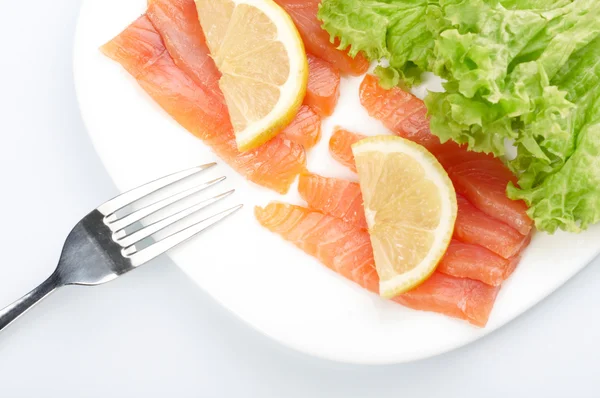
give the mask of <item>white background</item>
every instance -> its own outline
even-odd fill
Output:
[[[410,364],[380,367],[359,367],[318,360],[285,349],[263,337],[220,308],[167,260],[161,259],[107,285],[95,288],[70,287],[56,293],[0,335],[0,397],[13,398],[45,396],[54,397],[265,397],[526,397],[600,397],[600,310],[600,259],[592,264],[560,290],[525,315],[490,336],[467,347],[439,357]],[[2,39],[0,61],[0,174],[2,181],[0,200],[1,217],[0,308],[28,291],[52,272],[65,236],[81,216],[117,192],[95,154],[79,115],[72,79],[72,43],[80,0],[0,0],[0,35]]]

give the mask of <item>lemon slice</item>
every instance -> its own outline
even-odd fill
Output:
[[[219,84],[227,103],[239,150],[244,151],[257,147],[272,138],[293,119],[302,103],[306,90],[308,75],[308,65],[303,43],[297,30],[289,15],[271,0],[196,0],[199,17],[209,48],[219,70],[222,74]]]
[[[388,136],[366,138],[354,144],[353,149],[363,197],[366,217],[374,253],[375,263],[380,279],[380,295],[389,299],[417,286],[431,275],[448,247],[453,232],[457,211],[456,195],[449,177],[433,155],[421,146],[399,137]]]

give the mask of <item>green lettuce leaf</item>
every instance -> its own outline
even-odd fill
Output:
[[[482,152],[492,153],[498,156],[504,155],[505,147],[504,138],[517,138],[516,133],[512,126],[510,118],[506,117],[501,105],[488,103],[479,97],[468,98],[451,88],[451,84],[445,84],[446,92],[440,93],[430,93],[424,100],[430,114],[430,122],[431,130],[435,131],[442,142],[452,140],[461,144],[467,144],[471,149]],[[494,131],[494,134],[489,134],[489,131]]]
[[[566,6],[572,2],[572,0],[501,0],[500,2],[505,8],[509,9],[542,10],[554,9]]]
[[[428,25],[428,14],[435,14],[436,5],[427,0],[328,0],[321,3],[317,17],[323,22],[323,28],[329,32],[332,42],[336,38],[340,39],[339,49],[344,50],[348,48],[352,57],[362,51],[370,61],[376,61],[386,58],[389,62],[389,66],[380,68],[377,73],[382,79],[382,84],[389,87],[401,84],[407,88],[421,82],[420,76],[428,67],[428,62],[433,50],[434,34]]]
[[[518,186],[509,187],[511,198],[524,200],[530,205],[530,214],[540,229],[552,232],[559,228],[575,232],[598,220],[600,193],[598,156],[600,117],[598,113],[600,90],[600,8],[597,0],[324,0],[318,14],[331,37],[340,39],[340,48],[351,47],[351,54],[363,51],[372,61],[387,60],[389,65],[376,67],[382,87],[400,86],[406,88],[419,83],[422,71],[430,71],[445,79],[444,93],[429,93],[425,100],[431,119],[431,131],[444,142],[450,140],[467,145],[470,150],[505,156],[506,140],[515,144],[517,155],[507,163],[518,177]]]
[[[503,95],[510,62],[546,25],[549,21],[538,12],[523,10],[507,10],[499,4],[481,0],[443,0],[441,3],[443,16],[452,27],[442,32],[436,41],[432,69],[434,73],[448,80],[453,80],[459,83],[458,91],[467,97],[471,98],[478,94],[492,103],[497,103]]]
[[[577,134],[587,122],[589,111],[593,104],[600,85],[600,36],[583,48],[574,53],[554,77],[551,82],[552,86],[537,96],[536,102],[543,104],[536,107],[549,113],[538,122],[525,119],[524,131],[521,136],[517,158],[510,162],[511,168],[520,176],[519,183],[521,187],[527,189],[540,183],[549,175],[561,168],[564,163],[574,151],[576,147]],[[543,151],[547,158],[530,153],[534,150]]]
[[[530,206],[529,213],[539,229],[552,232],[558,228],[569,231],[577,232],[600,220],[600,90],[600,38],[596,38],[593,42],[577,52],[555,76],[552,83],[556,84],[567,94],[567,98],[576,104],[570,119],[574,133],[573,152],[561,168],[548,166],[548,164],[536,161],[521,155],[512,162],[518,170],[524,170],[519,179],[520,188],[511,186],[508,191],[511,198],[525,200]]]
[[[559,229],[572,232],[578,232],[600,221],[600,102],[597,98],[591,104],[587,122],[582,128],[578,137],[575,151],[560,170],[544,179],[541,183],[531,189],[519,189],[511,184],[508,188],[509,197],[513,199],[522,199],[530,206],[528,213],[534,221],[538,229],[552,233]]]
[[[570,3],[560,2],[536,2],[534,11],[513,6],[511,10],[503,7],[505,2],[453,0],[441,0],[443,16],[450,21],[454,29],[445,30],[436,41],[432,66],[434,72],[450,81],[445,85],[446,93],[430,95],[426,102],[432,118],[432,131],[443,140],[449,139],[468,145],[470,149],[502,156],[505,150],[504,141],[509,138],[518,148],[518,156],[510,162],[511,169],[519,175],[519,185],[525,189],[530,189],[561,169],[575,150],[578,129],[578,109],[586,91],[597,86],[598,70],[589,71],[598,57],[593,44],[600,34],[600,8],[594,5],[594,0],[576,0]],[[569,74],[575,78],[574,88],[579,91],[571,95],[567,86]]]

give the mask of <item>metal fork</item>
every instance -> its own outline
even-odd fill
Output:
[[[50,277],[35,289],[4,309],[0,311],[0,330],[7,326],[33,306],[58,288],[67,285],[81,285],[90,286],[99,285],[113,280],[162,254],[168,250],[198,234],[242,208],[242,204],[217,213],[188,226],[178,226],[189,216],[212,204],[232,194],[234,189],[207,199],[195,199],[196,194],[224,180],[225,176],[201,183],[155,202],[123,216],[118,216],[118,212],[158,191],[168,187],[174,188],[175,184],[212,167],[217,164],[211,163],[192,168],[169,175],[120,195],[98,207],[86,216],[78,223],[67,237],[57,268]],[[127,232],[135,224],[168,207],[189,198],[194,200],[189,206],[133,232]],[[142,248],[141,244],[171,225],[175,230],[171,234]]]

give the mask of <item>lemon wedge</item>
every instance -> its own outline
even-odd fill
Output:
[[[353,149],[363,197],[366,217],[374,253],[375,263],[380,279],[380,296],[391,298],[418,286],[432,274],[447,248],[452,236],[457,213],[456,195],[452,184],[447,174],[432,154],[423,147],[405,139],[393,136],[369,137],[354,144]]]
[[[302,103],[306,90],[308,75],[308,65],[303,43],[295,26],[288,14],[271,0],[195,0],[200,22],[204,31],[209,48],[219,70],[222,74],[219,84],[227,104],[239,151],[246,151],[261,145],[273,137],[293,119]]]

